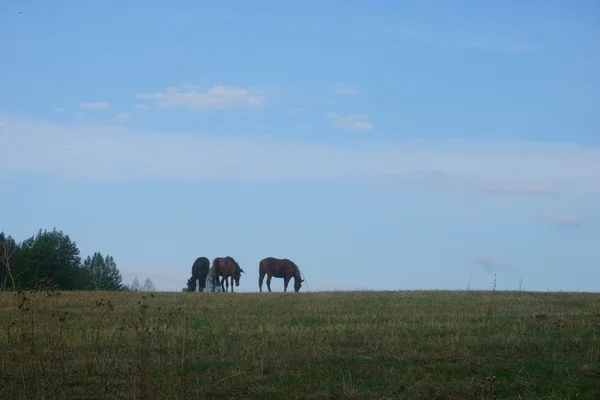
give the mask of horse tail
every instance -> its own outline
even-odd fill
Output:
[[[262,291],[262,285],[266,271],[265,269],[266,259],[262,259],[259,263],[259,277],[258,282],[261,293]]]
[[[219,260],[218,258],[214,260],[213,265],[214,270],[213,275],[219,276],[221,271],[220,270],[220,258]]]

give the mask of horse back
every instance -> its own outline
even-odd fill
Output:
[[[205,276],[208,272],[210,264],[210,261],[205,257],[198,257],[193,264],[192,269],[192,275],[198,277]]]
[[[219,275],[223,277],[234,276],[237,268],[239,268],[239,266],[233,258],[229,257],[217,257],[213,262],[213,271],[214,269],[213,275]]]
[[[287,259],[280,259],[273,257],[268,257],[260,261],[260,270],[271,275],[272,276],[278,278],[290,277],[294,275],[296,271],[296,266],[291,260]]]

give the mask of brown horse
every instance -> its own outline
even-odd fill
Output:
[[[192,268],[192,274],[191,278],[187,280],[188,291],[194,292],[196,288],[196,281],[198,281],[199,292],[202,292],[206,285],[206,280],[209,270],[210,266],[210,262],[208,258],[204,257],[199,257],[194,261]]]
[[[239,284],[241,273],[246,273],[240,267],[238,263],[231,257],[227,256],[228,257],[218,257],[213,260],[213,264],[211,271],[213,286],[213,292],[218,282],[224,291],[228,291],[229,287],[229,283],[228,278],[231,278],[231,292],[234,292],[234,279],[237,287]],[[223,278],[219,280],[219,276]]]
[[[297,293],[299,291],[304,281],[301,277],[301,273],[297,265],[288,259],[280,259],[272,257],[268,257],[261,260],[259,264],[259,284],[260,292],[262,292],[262,286],[265,273],[268,277],[266,282],[269,292],[271,292],[270,282],[272,277],[280,278],[284,278],[284,292],[287,292],[287,287],[289,282],[292,277],[294,278],[294,288]]]

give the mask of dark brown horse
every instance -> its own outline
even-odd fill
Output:
[[[269,292],[271,292],[270,282],[272,277],[280,278],[284,278],[284,292],[287,292],[287,287],[289,282],[292,277],[294,278],[294,288],[297,293],[299,291],[304,281],[301,277],[301,273],[297,265],[289,259],[280,259],[272,257],[268,257],[261,260],[259,264],[259,284],[260,292],[262,292],[262,286],[265,273],[268,277],[266,282]]]
[[[198,287],[200,292],[202,292],[206,285],[206,280],[209,270],[210,266],[210,262],[208,258],[204,257],[199,257],[194,261],[192,268],[192,274],[191,278],[187,280],[188,291],[194,292],[196,288],[196,281],[198,281]]]
[[[240,267],[238,263],[231,257],[227,256],[228,257],[218,257],[213,260],[213,264],[211,271],[213,285],[213,290],[219,283],[224,291],[228,291],[229,287],[229,283],[228,278],[231,278],[231,292],[234,292],[234,278],[235,280],[236,286],[239,286],[240,274],[245,272]],[[218,278],[222,276],[222,280]]]

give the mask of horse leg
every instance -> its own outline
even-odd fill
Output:
[[[289,277],[284,277],[284,292],[287,292],[287,289],[290,279]]]
[[[233,294],[234,290],[234,279],[233,274],[230,278],[231,282],[231,291]]]
[[[265,274],[265,272],[264,271],[260,271],[259,278],[259,287],[261,293],[262,291],[262,286]]]
[[[272,275],[269,273],[267,273],[267,278],[266,282],[268,289],[269,292],[271,292],[271,288],[270,286]]]

